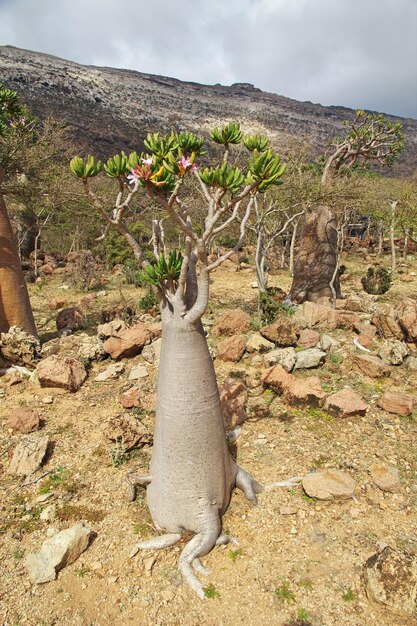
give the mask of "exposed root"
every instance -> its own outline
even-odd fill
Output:
[[[209,570],[202,565],[200,560],[197,558],[195,558],[192,563],[192,566],[195,571],[203,575],[208,575],[211,571]]]
[[[136,497],[136,488],[135,490],[136,485],[144,486],[145,487],[151,483],[151,476],[141,476],[133,472],[131,472],[126,475],[125,480],[127,481],[129,488],[129,500],[134,501]]]
[[[167,548],[172,546],[176,544],[182,537],[181,533],[171,533],[163,535],[154,537],[148,540],[146,540],[135,545],[130,554],[130,558],[134,557],[141,549],[150,550],[158,550]]]
[[[236,487],[242,490],[248,500],[254,504],[254,506],[258,506],[257,498],[256,494],[261,493],[265,488],[253,478],[244,470],[239,466],[237,466],[238,470],[236,476]]]
[[[215,545],[217,546],[221,545],[225,545],[229,543],[233,543],[237,545],[238,545],[238,543],[237,539],[231,536],[225,534],[221,534],[217,539]]]
[[[267,491],[271,490],[278,487],[291,487],[300,484],[302,480],[302,477],[296,476],[298,477],[293,477],[289,479],[277,482],[274,482],[266,484],[264,488],[266,492]]]

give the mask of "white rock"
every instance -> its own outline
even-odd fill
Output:
[[[320,340],[320,346],[323,351],[328,352],[333,352],[337,350],[340,346],[340,342],[337,340],[328,335],[323,335]]]
[[[114,363],[109,365],[105,370],[101,372],[93,379],[97,382],[104,382],[109,380],[116,379],[124,372],[125,366],[123,363]]]
[[[259,353],[267,352],[275,348],[275,344],[266,339],[259,333],[251,333],[248,338],[246,342],[246,350],[248,353],[261,352]]]
[[[295,349],[292,347],[288,347],[286,348],[281,348],[273,350],[264,355],[264,361],[266,368],[274,365],[279,365],[287,372],[291,372],[296,362],[297,358]]]
[[[144,365],[138,364],[135,366],[133,366],[130,372],[129,376],[129,380],[135,380],[147,377],[149,374],[147,369]]]
[[[46,453],[49,441],[49,436],[43,436],[39,437],[37,434],[28,434],[22,436],[14,452],[9,468],[9,473],[13,474],[26,476],[32,474],[41,465]]]
[[[50,538],[44,541],[39,552],[29,554],[26,559],[25,564],[31,581],[38,584],[55,580],[58,571],[72,563],[85,551],[88,546],[92,532],[90,528],[86,527],[81,522],[72,527],[62,531]]]
[[[302,485],[308,496],[321,500],[344,499],[351,498],[354,493],[356,485],[355,481],[347,474],[339,470],[326,470],[319,472],[313,472],[306,475],[302,478]]]
[[[318,367],[324,363],[326,355],[326,353],[316,348],[311,348],[296,353],[296,361],[294,369],[307,369],[314,368]]]

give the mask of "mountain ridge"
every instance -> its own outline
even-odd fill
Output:
[[[202,84],[159,75],[144,73],[133,70],[84,65],[55,56],[9,46],[0,46],[0,82],[19,93],[23,100],[41,120],[49,115],[65,121],[76,144],[82,151],[95,153],[101,159],[121,150],[141,149],[143,139],[148,132],[187,129],[207,134],[210,128],[231,119],[238,119],[246,132],[262,132],[268,134],[274,147],[279,150],[291,137],[310,144],[312,155],[323,153],[330,140],[344,130],[342,120],[353,118],[354,110],[338,105],[326,106],[309,102],[302,102],[280,95],[263,91],[248,83],[235,83],[231,86]],[[399,176],[415,172],[417,157],[417,120],[384,114],[391,121],[401,121],[404,127],[406,144],[398,162],[391,170]]]

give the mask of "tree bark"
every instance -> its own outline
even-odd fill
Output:
[[[331,287],[332,279],[334,292],[337,298],[341,297],[340,283],[338,274],[334,277],[338,256],[338,247],[337,224],[336,218],[331,208],[327,206],[322,206],[307,215],[295,260],[292,286],[288,297],[289,301],[299,304],[305,301],[315,301],[321,297],[333,297],[333,291]]]
[[[0,332],[7,332],[11,326],[18,326],[36,337],[37,333],[29,298],[27,287],[21,266],[17,245],[7,210],[1,190],[1,185],[3,178],[3,173],[0,167]]]
[[[391,211],[390,235],[391,257],[391,270],[393,275],[396,270],[396,260],[395,237],[396,215],[397,204],[398,206],[398,201],[390,201]]]

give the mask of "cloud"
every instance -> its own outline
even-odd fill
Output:
[[[0,42],[54,55],[84,64],[112,66],[165,75],[203,83],[249,82],[264,90],[301,100],[369,109],[405,116],[417,117],[417,39],[415,35],[417,24],[417,0],[227,0],[181,0],[137,1],[83,0],[42,0],[42,10],[31,0],[0,0]]]

